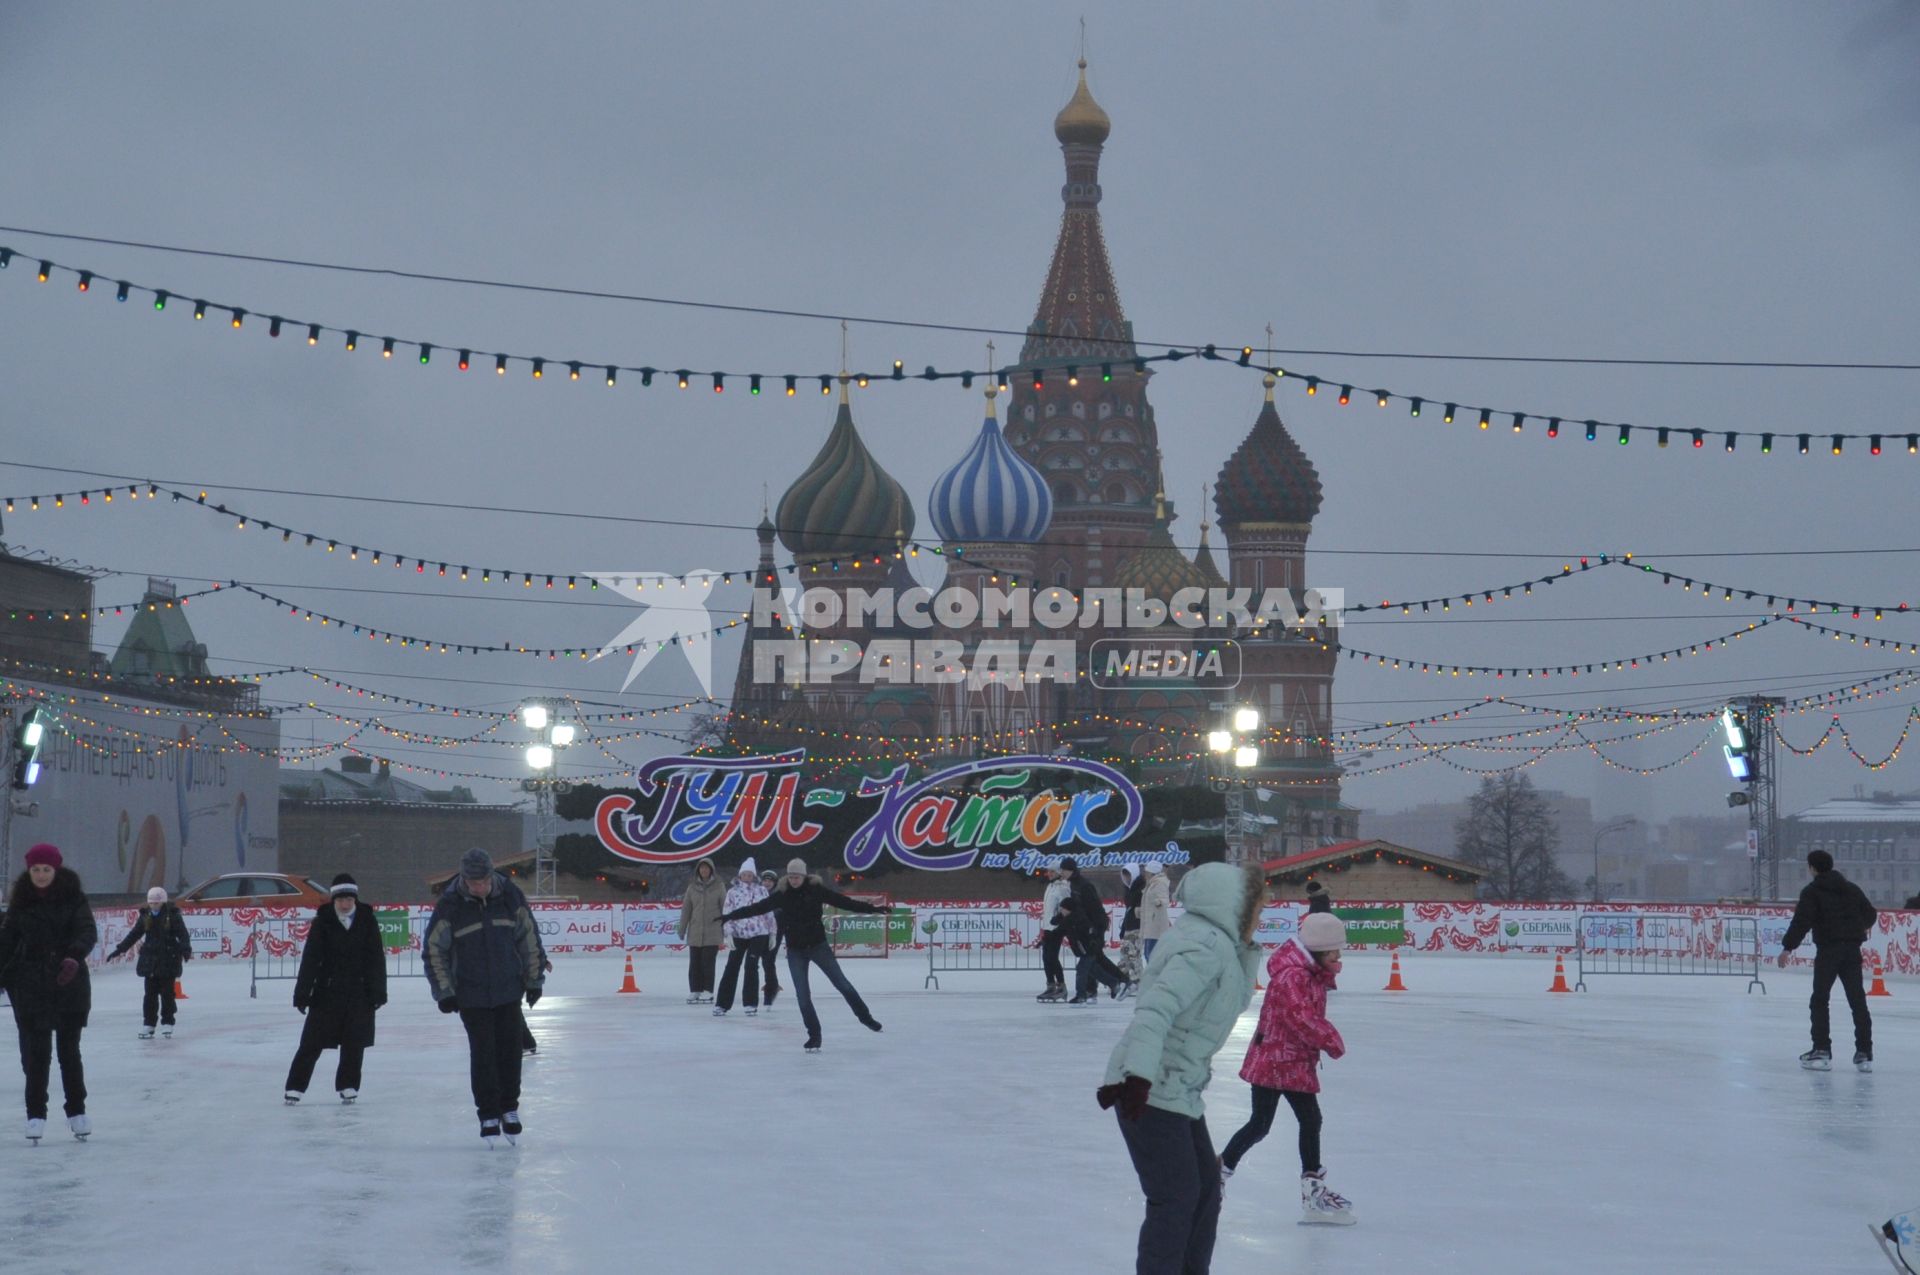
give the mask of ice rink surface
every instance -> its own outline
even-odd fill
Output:
[[[547,998],[529,1015],[542,1047],[527,1063],[522,1144],[486,1150],[469,1104],[463,1034],[413,979],[395,980],[357,1106],[334,1100],[329,1053],[303,1106],[284,1108],[279,1093],[301,1024],[284,981],[249,999],[243,963],[195,963],[176,1039],[137,1041],[139,984],[122,966],[96,976],[95,1009],[83,1042],[95,1136],[77,1144],[55,1114],[45,1145],[29,1148],[15,1104],[0,1132],[0,1268],[43,1275],[140,1269],[196,1272],[677,1271],[953,1275],[1042,1270],[1068,1275],[1129,1273],[1142,1200],[1113,1122],[1091,1095],[1131,1005],[1036,1006],[1039,974],[943,974],[943,991],[922,991],[925,963],[911,954],[844,964],[886,1031],[863,1031],[831,987],[818,991],[826,1051],[810,1058],[790,996],[757,1020],[684,1005],[684,957],[637,960],[642,995],[619,996],[620,957],[558,955]],[[1299,1227],[1294,1129],[1285,1110],[1228,1186],[1214,1268],[1219,1275],[1616,1272],[1838,1273],[1887,1269],[1866,1228],[1920,1198],[1920,984],[1896,980],[1891,999],[1874,999],[1879,1072],[1854,1072],[1844,1000],[1835,992],[1837,1063],[1832,1074],[1802,1072],[1809,973],[1769,970],[1765,997],[1732,978],[1604,977],[1582,995],[1549,996],[1550,959],[1410,956],[1405,995],[1384,994],[1385,959],[1356,953],[1329,1005],[1350,1052],[1323,1069],[1324,1155],[1333,1187],[1353,1200],[1360,1224],[1343,1229]],[[1247,1115],[1249,1090],[1236,1076],[1258,1003],[1216,1061],[1208,1121],[1218,1148]]]

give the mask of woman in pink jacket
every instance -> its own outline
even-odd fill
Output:
[[[1303,1221],[1320,1224],[1351,1224],[1354,1220],[1349,1201],[1326,1188],[1319,1146],[1322,1118],[1317,1098],[1320,1086],[1316,1070],[1321,1052],[1336,1060],[1345,1053],[1344,1041],[1326,1017],[1326,994],[1335,987],[1345,935],[1344,923],[1330,913],[1313,913],[1302,918],[1297,939],[1278,947],[1267,961],[1268,984],[1257,1028],[1239,1074],[1253,1086],[1253,1109],[1249,1122],[1234,1134],[1221,1158],[1223,1183],[1233,1173],[1243,1155],[1268,1134],[1280,1100],[1284,1098],[1298,1120]]]

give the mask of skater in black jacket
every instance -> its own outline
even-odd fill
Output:
[[[329,902],[318,907],[309,930],[293,992],[293,1006],[305,1016],[301,1039],[285,1084],[284,1097],[288,1106],[300,1102],[322,1051],[338,1048],[340,1054],[334,1086],[343,1103],[355,1102],[360,1088],[364,1050],[374,1044],[375,1014],[387,1001],[386,953],[375,914],[358,903],[358,887],[352,876],[340,873],[332,882]]]
[[[1109,988],[1111,994],[1117,998],[1125,996],[1134,986],[1124,973],[1106,956],[1105,949],[1109,920],[1105,904],[1096,888],[1079,869],[1076,858],[1066,857],[1061,860],[1060,868],[1067,876],[1076,912],[1085,928],[1081,932],[1088,951],[1083,955],[1082,969],[1090,959],[1093,969],[1093,977]]]
[[[172,1037],[177,1015],[175,984],[184,971],[184,961],[191,955],[191,937],[179,909],[168,902],[167,890],[156,885],[147,892],[147,905],[125,937],[105,959],[110,962],[124,955],[135,943],[141,944],[135,971],[143,981],[143,1025],[138,1038],[151,1040],[158,1024],[165,1036]]]
[[[32,847],[25,857],[27,866],[12,886],[4,919],[0,921],[0,984],[8,993],[19,1037],[21,1063],[25,1074],[26,1137],[36,1144],[44,1136],[51,1064],[57,1052],[70,1131],[83,1140],[91,1133],[79,1040],[92,1007],[87,958],[98,941],[95,920],[77,874],[63,866],[59,849],[43,842]]]
[[[1835,980],[1840,981],[1852,1013],[1856,1047],[1854,1063],[1861,1072],[1872,1071],[1872,1027],[1863,984],[1861,948],[1878,915],[1862,890],[1834,869],[1830,853],[1815,849],[1806,856],[1812,879],[1801,891],[1790,925],[1783,938],[1779,964],[1784,969],[1790,955],[1810,932],[1816,945],[1813,991],[1810,1003],[1812,1048],[1800,1056],[1801,1065],[1810,1070],[1830,1070],[1832,1051],[1829,1016],[1830,993]]]
[[[797,858],[788,862],[786,875],[771,896],[751,905],[721,914],[721,921],[730,922],[770,912],[775,914],[788,947],[788,970],[808,1034],[804,1047],[809,1053],[821,1047],[821,1027],[810,993],[809,966],[817,966],[841,993],[862,1025],[878,1033],[882,1028],[840,968],[826,934],[823,911],[829,905],[851,912],[883,914],[886,909],[845,895],[826,887],[818,876],[809,875],[805,862]]]

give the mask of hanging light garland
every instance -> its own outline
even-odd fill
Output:
[[[1568,676],[1638,669],[1646,665],[1709,653],[1776,621],[1782,617],[1771,616],[1750,623],[1742,628],[1705,641],[1634,656],[1618,656],[1590,662],[1585,661],[1551,666],[1489,666],[1453,663],[1388,655],[1349,646],[1338,646],[1309,634],[1308,639],[1328,651],[1342,651],[1351,659],[1366,660],[1377,666],[1454,676],[1489,676],[1499,679],[1514,677],[1543,678],[1559,675]]]

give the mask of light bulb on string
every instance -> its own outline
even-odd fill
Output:
[[[319,324],[310,324],[308,328],[307,343],[311,346],[317,345],[321,329]]]
[[[352,352],[357,349],[358,339],[358,333],[351,330],[345,333],[344,348],[347,352]]]

